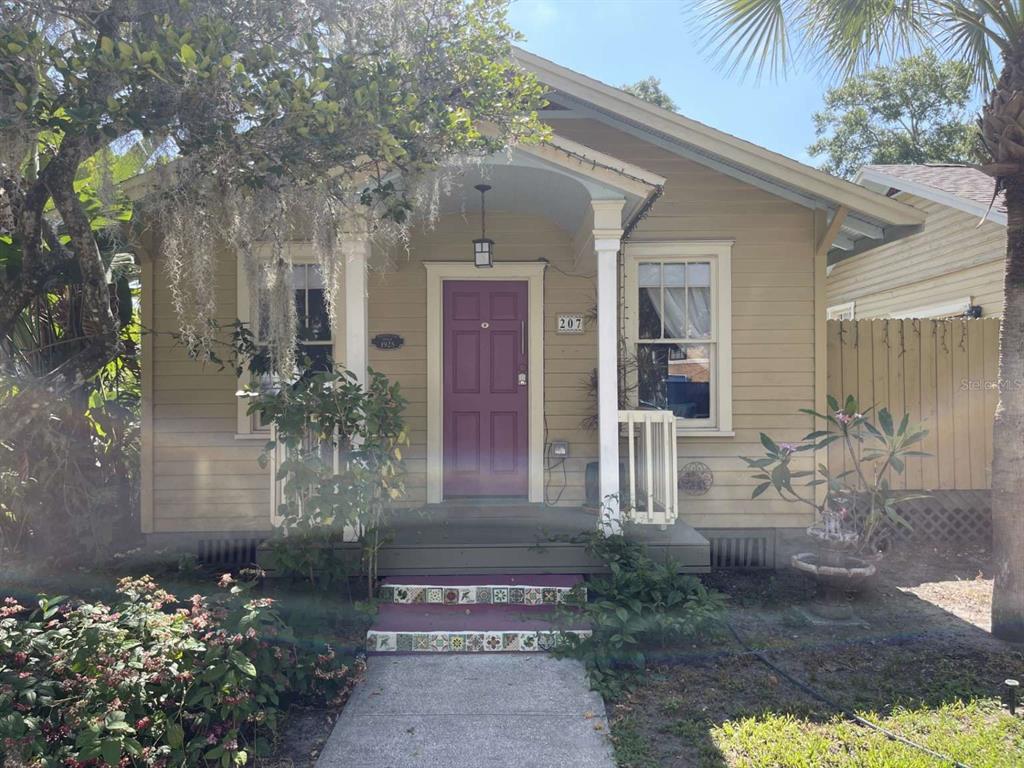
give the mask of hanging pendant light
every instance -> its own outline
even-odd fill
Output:
[[[478,184],[474,188],[479,191],[481,195],[481,238],[473,240],[474,250],[474,263],[477,268],[489,268],[493,266],[493,261],[494,241],[486,237],[485,218],[485,193],[492,188],[486,184]]]

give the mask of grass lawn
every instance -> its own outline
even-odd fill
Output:
[[[940,557],[930,564],[903,559],[885,567],[877,590],[857,606],[862,626],[824,627],[811,624],[797,609],[813,597],[813,589],[794,572],[720,572],[708,578],[712,585],[732,596],[728,619],[751,647],[765,649],[776,664],[844,706],[895,732],[975,768],[1010,768],[1024,765],[1024,716],[1011,717],[998,703],[1004,678],[1024,678],[1024,649],[999,643],[962,616],[974,616],[963,604],[974,605],[990,586],[964,558]],[[838,712],[785,681],[727,636],[706,645],[666,650],[650,668],[643,686],[612,707],[612,733],[620,768],[931,768],[947,764],[842,718]],[[919,598],[922,592],[947,598],[945,606]],[[984,612],[975,611],[980,625]]]

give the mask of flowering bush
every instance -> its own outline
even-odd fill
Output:
[[[869,416],[870,408],[862,411],[854,396],[848,396],[842,406],[834,396],[827,399],[829,411],[825,415],[807,408],[800,411],[825,421],[828,428],[811,432],[797,443],[778,443],[764,433],[759,435],[766,454],[758,458],[740,457],[755,471],[754,478],[758,483],[751,495],[756,498],[772,487],[782,499],[811,507],[818,513],[820,537],[838,544],[859,544],[868,548],[875,547],[877,535],[883,525],[910,527],[897,510],[897,503],[924,495],[893,492],[888,474],[903,474],[908,457],[929,455],[913,448],[929,433],[917,425],[911,425],[907,414],[897,423],[885,407],[877,411],[877,426]],[[817,471],[792,469],[792,461],[801,453],[820,450],[837,441],[842,441],[846,469],[838,471],[824,464],[819,465]],[[826,493],[820,503],[812,490],[819,485],[826,485]],[[808,479],[804,486],[810,491],[800,491],[794,481],[801,478]]]
[[[122,580],[118,586],[119,601],[111,607],[100,603],[72,605],[62,598],[42,599],[34,612],[8,597],[0,612],[0,751],[49,766],[167,766],[240,765],[267,749],[285,704],[300,697],[340,695],[352,679],[350,671],[327,646],[319,653],[300,650],[270,599],[248,596],[249,583],[237,583],[227,574],[220,580],[224,591],[211,599],[196,594],[184,605],[148,577]]]

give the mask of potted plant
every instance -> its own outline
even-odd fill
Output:
[[[878,546],[880,534],[889,527],[911,527],[898,511],[897,503],[924,496],[893,491],[890,476],[904,473],[907,457],[928,455],[914,448],[928,432],[911,423],[907,413],[897,424],[887,408],[878,409],[875,421],[868,416],[873,409],[861,410],[855,397],[849,395],[841,407],[837,399],[829,395],[827,414],[804,408],[800,411],[826,421],[826,429],[813,431],[796,443],[777,442],[763,432],[759,435],[766,454],[757,458],[741,457],[754,472],[758,484],[751,493],[753,499],[772,489],[785,501],[810,507],[815,513],[815,521],[806,531],[814,543],[814,551],[793,555],[792,566],[816,578],[830,614],[846,606],[846,594],[862,590],[876,569],[876,563],[882,554]],[[842,443],[845,467],[841,471],[820,463],[816,470],[792,468],[796,457],[823,449],[838,441]],[[818,493],[818,486],[825,486],[824,494]]]

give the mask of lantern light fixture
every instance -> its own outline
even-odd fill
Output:
[[[477,184],[474,188],[480,192],[481,198],[481,237],[473,241],[474,251],[474,263],[477,268],[489,268],[493,266],[494,241],[486,237],[485,204],[485,193],[492,188],[486,184]]]

